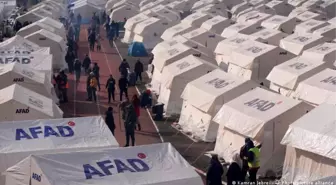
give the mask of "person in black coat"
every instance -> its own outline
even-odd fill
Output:
[[[80,63],[79,59],[75,59],[74,68],[76,78],[76,82],[78,83],[80,78],[81,72],[81,61]]]
[[[219,160],[217,155],[213,155],[210,162],[210,167],[209,167],[206,175],[207,185],[222,185],[222,180],[221,178],[224,172],[223,168]]]
[[[91,59],[89,57],[87,53],[83,61],[82,65],[85,70],[86,73],[89,73],[89,68],[91,63]]]
[[[239,154],[235,154],[232,159],[231,163],[229,167],[226,175],[227,177],[227,185],[237,185],[244,181],[241,166],[241,160]]]
[[[127,92],[128,88],[128,81],[126,77],[122,75],[120,78],[118,83],[120,92],[120,101],[122,101],[122,97],[124,93],[125,95],[125,96],[128,100],[128,90]]]
[[[100,85],[100,80],[99,82],[100,76],[100,69],[97,63],[94,63],[94,65],[92,71],[94,74],[96,78],[98,83],[98,87],[99,91],[101,90]]]
[[[106,83],[106,88],[108,91],[108,103],[112,102],[111,101],[111,96],[112,98],[112,100],[115,101],[115,82],[116,84],[115,80],[111,74],[110,76]]]
[[[72,51],[68,51],[65,57],[65,60],[68,65],[68,69],[70,74],[72,74],[74,70],[74,62],[75,56],[73,52]]]
[[[134,73],[135,71],[136,79],[134,80],[138,81],[138,77],[141,83],[142,82],[142,78],[143,66],[142,62],[138,59],[136,63],[135,64]]]
[[[105,121],[107,125],[114,136],[114,134],[115,126],[113,113],[113,109],[112,107],[108,107],[108,109],[106,113],[105,114]]]
[[[128,74],[128,70],[126,70],[130,68],[130,66],[126,60],[127,59],[123,59],[123,60],[120,65],[119,67],[119,71],[121,74],[122,75],[126,77],[127,79]]]

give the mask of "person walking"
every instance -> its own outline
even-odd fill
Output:
[[[110,25],[109,23],[109,28],[110,26],[108,34],[109,43],[111,47],[114,47],[113,43],[115,35],[115,28],[114,21],[112,21]]]
[[[67,76],[63,70],[62,70],[56,78],[56,82],[58,86],[61,97],[60,98],[64,104],[65,103],[68,102],[67,92],[68,84],[68,80]]]
[[[96,38],[95,28],[90,28],[92,29],[90,34],[88,38],[89,42],[90,50],[93,51],[94,51],[95,46]]]
[[[132,103],[134,107],[136,114],[137,117],[136,124],[138,126],[138,130],[141,131],[141,127],[139,118],[140,116],[140,100],[136,94],[134,95],[133,95],[132,99]]]
[[[106,83],[106,88],[108,92],[108,103],[111,103],[111,98],[112,96],[112,100],[115,101],[115,82],[116,84],[115,80],[111,74],[110,76]]]
[[[208,169],[206,176],[207,185],[222,185],[222,180],[221,178],[224,172],[223,168],[219,160],[217,155],[213,155],[210,162],[210,167]]]
[[[68,69],[70,74],[72,74],[74,70],[74,62],[75,56],[73,52],[69,50],[66,55],[65,58],[65,60],[68,65]]]
[[[101,50],[101,41],[102,39],[100,35],[98,33],[96,43],[97,47],[97,51],[100,52]]]
[[[108,107],[108,109],[105,114],[105,121],[108,127],[114,136],[115,125],[113,113],[113,109],[112,107]]]
[[[123,59],[123,60],[119,66],[119,71],[121,75],[126,77],[127,79],[128,74],[128,70],[130,67],[130,66],[126,60],[127,59]]]
[[[94,63],[94,65],[92,69],[92,71],[94,74],[97,81],[97,83],[99,91],[101,90],[100,85],[100,79],[99,81],[100,77],[100,69],[97,63]]]
[[[78,14],[77,17],[77,24],[79,24],[79,26],[82,22],[82,18],[80,14]]]
[[[137,119],[136,115],[135,110],[132,104],[131,103],[127,105],[126,104],[124,111],[123,110],[123,115],[122,117],[124,121],[125,130],[126,138],[126,142],[125,147],[128,147],[130,143],[130,138],[131,140],[132,146],[135,146],[135,135],[136,119]]]
[[[77,84],[79,82],[81,73],[81,61],[80,63],[79,59],[75,59],[74,68],[76,80]]]
[[[249,141],[248,144],[249,149],[248,150],[248,167],[249,167],[248,171],[249,175],[249,181],[255,184],[256,185],[257,183],[257,173],[260,167],[260,151],[261,145],[257,146],[254,145],[253,141]]]
[[[136,77],[136,82],[137,82],[139,78],[140,82],[142,82],[142,79],[143,65],[142,63],[139,58],[135,64],[134,70]]]
[[[82,65],[84,69],[87,74],[89,73],[89,69],[91,64],[91,60],[88,55],[89,54],[86,54],[84,59]]]
[[[242,165],[241,160],[239,154],[235,154],[232,158],[232,160],[229,167],[228,166],[228,170],[226,174],[227,180],[227,185],[236,185],[240,184],[243,180],[242,170],[241,167]]]
[[[120,26],[119,22],[115,22],[115,31],[116,35],[115,39],[118,39],[119,37],[120,30]]]
[[[128,81],[126,77],[122,75],[121,76],[118,82],[120,93],[120,101],[122,101],[122,97],[124,93],[125,95],[125,97],[128,98]]]
[[[247,158],[248,160],[248,143],[252,140],[249,138],[245,138],[245,144],[241,147],[240,152],[240,158],[242,161],[242,171],[243,181],[244,183],[248,170],[248,163]]]
[[[90,79],[90,89],[92,94],[92,98],[95,103],[97,100],[97,96],[96,94],[97,90],[98,82],[96,78],[94,73],[92,71],[90,74],[91,78]]]

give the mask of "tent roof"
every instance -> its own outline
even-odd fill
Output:
[[[218,97],[239,86],[249,81],[243,79],[227,73],[219,69],[215,69],[215,70],[193,81],[188,83],[181,97],[189,103],[203,111],[207,113],[216,99]],[[193,98],[193,100],[197,100],[197,102],[192,102],[188,101],[192,96],[196,96],[199,98]]]
[[[328,19],[328,23],[333,24],[331,25],[336,25],[336,17],[333,18],[329,20]]]
[[[297,84],[303,80],[305,80],[299,77],[301,77],[313,70],[321,66],[325,65],[324,61],[314,60],[300,56],[298,56],[274,67],[267,77],[267,80],[280,86],[290,89],[294,90]]]
[[[324,56],[331,53],[335,53],[336,55],[336,44],[334,43],[323,43],[304,51],[302,55],[303,56],[307,58],[319,58],[323,59]]]
[[[142,13],[141,13],[137,14],[137,15],[130,18],[126,21],[125,26],[124,24],[125,29],[130,30],[131,30],[136,23],[149,19],[150,18],[146,15]]]
[[[192,25],[192,23],[200,19],[209,18],[210,18],[210,15],[207,14],[202,12],[196,12],[194,13],[193,13],[190,15],[184,18],[181,22],[181,23],[185,24]]]
[[[171,78],[175,78],[174,77],[184,73],[189,70],[196,67],[201,65],[205,63],[206,62],[201,59],[192,55],[189,55],[185,57],[179,60],[178,60],[171,64],[166,66],[163,73],[166,72],[168,72],[171,76]]]
[[[301,24],[296,25],[295,30],[295,31],[300,33],[301,30],[303,30],[303,33],[309,33],[310,31],[311,30],[316,27],[326,26],[327,25],[326,21],[322,21],[311,19],[308,20],[300,23]]]
[[[46,77],[44,73],[36,71],[21,64],[17,63],[13,63],[9,64],[0,66],[0,76],[6,73],[12,72],[15,73],[19,74],[36,82],[41,84],[45,84],[46,80]]]
[[[185,30],[192,28],[192,26],[187,24],[181,23],[178,24],[167,29],[166,30],[165,32],[169,32],[173,34],[172,35]]]
[[[148,30],[147,31],[146,27],[161,21],[160,19],[153,17],[151,17],[137,24],[135,28],[134,29],[134,33],[141,35],[146,34]],[[152,30],[150,31],[154,31],[156,30]]]
[[[3,48],[10,49],[15,46],[19,46],[19,47],[28,49],[32,50],[36,50],[36,49],[40,48],[38,45],[33,42],[30,41],[18,35],[12,37],[5,41],[1,43],[0,44],[0,48]]]
[[[312,19],[317,16],[319,16],[319,14],[311,12],[312,11],[306,11],[296,16],[296,18],[297,18],[302,21],[306,21],[307,20]]]
[[[30,34],[30,35],[25,36],[25,38],[27,38],[33,35],[38,34],[42,35],[49,39],[54,41],[60,44],[63,44],[64,41],[62,37],[56,34],[44,29],[42,29],[40,30],[35,32]]]
[[[75,148],[105,147],[119,147],[118,143],[109,130],[104,120],[101,116],[95,116],[93,117],[84,117],[74,118],[54,119],[30,120],[8,122],[1,122],[0,127],[0,132],[2,137],[0,137],[0,153],[11,153],[32,151],[51,150],[57,150]],[[71,127],[74,133],[73,137],[58,137],[54,135],[49,135],[49,137],[44,137],[48,132],[44,131],[45,126],[51,127],[59,134],[57,126]],[[39,135],[39,138],[33,139],[16,139],[17,135],[18,129],[25,131],[30,136],[29,128],[33,127],[42,127],[42,134]],[[63,132],[68,133],[68,130]]]
[[[54,27],[58,29],[64,29],[65,31],[64,25],[60,22],[56,20],[49,17],[46,17],[38,21],[39,22],[46,24],[47,24]]]
[[[31,156],[31,159],[43,172],[45,178],[50,181],[56,182],[60,185],[73,184],[81,184],[85,185],[91,184],[108,185],[112,182],[115,184],[123,184],[127,185],[142,184],[182,184],[189,183],[195,185],[201,185],[203,183],[200,177],[195,171],[170,143],[162,143],[158,144],[146,145],[126,148],[117,148],[86,152],[66,153],[35,155]],[[109,160],[116,168],[110,168],[111,175],[100,177],[97,175],[93,175],[91,179],[86,179],[86,175],[83,169],[83,164],[89,164],[101,171],[97,166],[96,163],[105,160]],[[136,161],[134,165],[130,165],[130,161]],[[133,174],[129,169],[133,170]]]
[[[326,69],[322,71],[301,82],[298,87],[295,93],[295,97],[311,103],[317,105],[330,102],[331,103],[336,103],[336,90],[335,83],[336,75],[336,71],[331,69]]]
[[[44,29],[55,33],[55,28],[52,27],[46,24],[39,22],[35,22],[33,23],[28,25],[22,28],[17,32],[20,32],[26,30],[32,27],[37,26],[41,29]]]
[[[165,40],[159,43],[153,48],[152,53],[154,54],[158,54],[158,52],[166,50],[171,47],[179,43],[184,43],[188,41],[187,39],[180,35],[178,35],[174,37],[170,40]]]
[[[262,128],[270,121],[290,110],[302,102],[295,100],[280,95],[260,88],[256,88],[251,90],[227,103],[219,110],[217,114],[212,120],[218,123],[222,124],[226,127],[243,135],[248,137],[255,138]]]
[[[182,35],[184,37],[187,39],[191,39],[203,34],[208,32],[209,34],[213,34],[209,32],[205,29],[203,28],[198,28]]]
[[[270,17],[262,22],[261,25],[264,27],[271,29],[277,29],[279,25],[280,25],[291,20],[295,18],[296,17],[289,17],[278,15],[272,15],[274,16]]]
[[[273,36],[280,35],[284,34],[283,33],[279,31],[278,30],[265,28],[265,29],[262,30],[254,33],[252,34],[251,35],[251,36],[256,38],[257,40],[258,38],[266,40]]]
[[[291,48],[301,48],[311,43],[318,41],[319,41],[324,38],[323,37],[318,35],[312,34],[307,34],[303,33],[297,34],[299,33],[295,33],[293,34],[288,36],[284,38],[280,41],[280,47],[281,47],[287,50]],[[298,53],[293,53],[296,54],[300,54]]]
[[[204,22],[201,27],[206,29],[209,30],[214,26],[218,24],[220,24],[226,21],[232,21],[222,16],[218,15],[214,17]]]
[[[331,159],[336,160],[336,128],[335,130],[336,119],[335,115],[336,109],[336,105],[326,104],[322,104],[317,107],[290,125],[288,130],[281,142],[281,144],[286,145],[320,155]]]
[[[216,48],[214,52],[217,54],[222,54],[224,55],[231,52],[231,50],[235,49],[241,46],[250,40],[254,40],[254,37],[252,37],[249,35],[241,34],[239,33],[234,36],[228,38],[218,43]],[[230,50],[230,52],[227,51]]]
[[[34,109],[40,112],[42,112],[52,117],[54,116],[54,110],[53,108],[54,104],[52,100],[53,99],[48,98],[37,93],[29,89],[23,87],[17,84],[12,85],[0,90],[0,104],[2,104],[11,101],[15,101]]]
[[[238,17],[237,21],[240,22],[247,22],[256,23],[266,19],[270,17],[271,16],[273,15],[270,14],[262,13],[256,10],[253,10]]]
[[[259,57],[271,51],[276,49],[278,47],[270,45],[251,40],[247,42],[242,46],[233,52],[230,59],[230,63],[232,63],[247,69],[250,69],[252,65],[258,57]]]

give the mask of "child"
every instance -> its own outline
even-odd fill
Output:
[[[99,34],[98,33],[96,42],[97,46],[97,51],[101,51],[101,38]]]

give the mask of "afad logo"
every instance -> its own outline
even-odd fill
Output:
[[[253,100],[248,102],[244,103],[244,105],[254,108],[256,108],[258,110],[263,112],[269,110],[274,107],[274,106],[282,103],[282,101],[277,102],[273,102],[269,101],[256,98],[256,99]]]
[[[33,173],[32,175],[32,179],[37,180],[35,181],[41,182],[42,177],[42,173],[41,175],[36,174],[38,173]]]
[[[16,129],[16,133],[15,140],[19,141],[20,140],[27,140],[43,138],[56,137],[73,137],[74,135],[74,131],[72,127],[76,126],[75,125],[75,123],[71,121],[69,121],[67,126],[58,126],[54,127],[50,126],[46,126],[40,127],[42,126],[35,127],[31,127],[27,129],[19,128]]]
[[[96,176],[99,177],[109,176],[115,174],[129,172],[135,173],[138,172],[145,172],[150,170],[150,168],[148,164],[143,160],[147,157],[144,153],[138,153],[136,158],[125,159],[121,160],[121,159],[108,160],[100,161],[96,162],[96,165],[86,164],[83,165],[83,169],[84,173],[86,179],[91,179]]]

